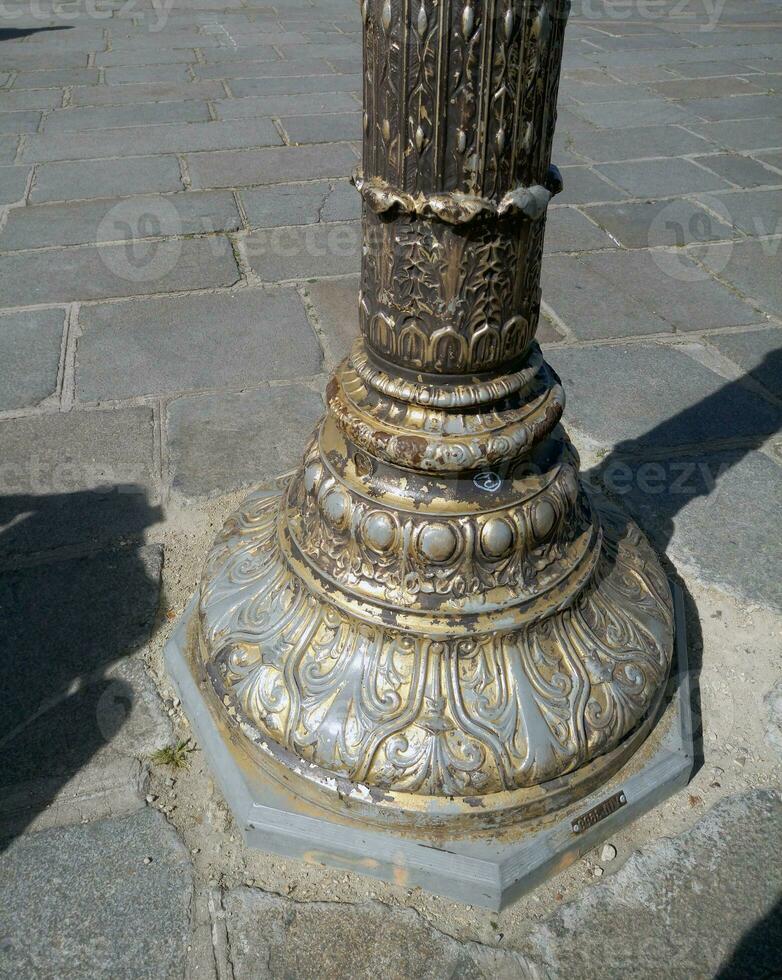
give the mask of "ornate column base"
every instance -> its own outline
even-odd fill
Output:
[[[497,799],[465,798],[441,801],[439,812],[397,806],[393,794],[377,794],[368,788],[324,774],[259,736],[232,705],[221,704],[201,658],[197,604],[194,598],[165,650],[166,664],[188,718],[248,846],[314,863],[365,874],[409,888],[417,887],[461,902],[498,910],[560,871],[687,783],[694,763],[682,598],[674,586],[676,621],[673,672],[659,702],[646,720],[615,749],[551,784],[496,795]],[[496,826],[512,813],[518,823]]]

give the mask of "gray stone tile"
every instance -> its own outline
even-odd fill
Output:
[[[122,194],[142,194],[146,192],[171,192],[183,190],[178,159],[174,156],[161,155],[120,159],[50,163],[37,166],[29,201],[35,203],[105,197],[116,197]]]
[[[0,164],[10,164],[14,162],[17,154],[17,149],[19,142],[19,137],[11,135],[0,135]]]
[[[74,87],[71,92],[71,104],[76,107],[87,106],[138,104],[149,102],[159,103],[193,100],[221,99],[226,96],[222,84],[218,81],[189,82],[185,84],[157,82],[135,84],[104,86],[84,86]]]
[[[764,118],[692,124],[694,131],[713,142],[719,148],[742,151],[782,147],[782,118]]]
[[[222,62],[233,63],[248,60],[255,62],[260,62],[264,61],[275,62],[280,60],[280,56],[275,48],[270,45],[254,44],[246,48],[240,48],[231,46],[203,49],[207,64],[224,63]],[[317,54],[308,50],[306,54],[312,57],[317,57]],[[298,57],[295,52],[292,57]]]
[[[153,502],[156,495],[156,467],[154,457],[154,420],[151,408],[141,407],[106,411],[73,411],[0,421],[0,443],[3,466],[0,472],[0,507],[4,531],[0,539],[0,555],[7,561],[65,547],[89,547],[139,534],[162,518]]]
[[[602,84],[590,84],[580,81],[566,82],[560,83],[560,100],[563,94],[570,97],[574,102],[589,106],[604,103],[657,100],[656,96],[646,88],[641,86],[615,82],[610,81],[607,76],[602,76]]]
[[[6,90],[2,92],[2,109],[6,111],[28,109],[44,109],[57,107],[62,104],[62,90],[51,88],[53,89],[33,89],[27,90],[23,89],[10,91]]]
[[[732,237],[733,233],[731,226],[689,199],[675,199],[664,201],[646,201],[594,206],[587,209],[591,217],[626,248],[645,248],[657,246],[681,246],[691,243],[724,240]]]
[[[105,978],[113,980],[168,980],[183,975],[189,934],[192,872],[187,852],[163,816],[148,808],[134,815],[52,830],[24,837],[13,843],[2,858],[2,900],[8,912],[5,929],[4,958],[10,974]],[[50,940],[55,934],[62,938],[57,943]]]
[[[187,83],[191,77],[188,63],[176,63],[174,64],[163,64],[115,67],[109,67],[104,70],[106,84],[113,88],[127,84],[134,84]]]
[[[580,212],[570,207],[554,207],[549,209],[546,221],[545,249],[549,252],[574,251],[616,247],[614,243],[602,229],[597,226]]]
[[[360,263],[361,237],[359,224],[352,222],[339,222],[280,228],[259,231],[245,239],[244,244],[251,267],[262,281],[271,282],[292,279],[305,279],[321,276],[350,274],[358,271]]]
[[[0,411],[33,407],[54,393],[56,388],[65,313],[61,310],[40,310],[11,314],[0,317]]]
[[[616,873],[612,873],[562,903],[551,916],[533,924],[516,950],[529,972],[555,976],[620,976],[631,962],[638,977],[655,977],[662,962],[670,976],[771,976],[777,968],[780,926],[776,909],[780,872],[772,853],[782,825],[782,806],[777,792],[756,790],[720,800],[696,825],[678,837],[662,836],[634,851]],[[256,926],[241,953],[254,959],[262,954],[250,942],[261,930]],[[503,976],[498,960],[471,975]],[[768,861],[772,874],[757,873]],[[686,806],[684,793],[676,805]]]
[[[675,100],[710,99],[733,95],[759,93],[763,91],[762,87],[749,80],[729,75],[719,77],[699,78],[695,79],[666,81],[654,84],[650,87],[660,95]]]
[[[746,188],[782,184],[782,175],[766,167],[761,163],[750,157],[729,153],[704,156],[694,158],[698,164],[713,171],[725,179],[741,187]]]
[[[31,169],[31,166],[0,166],[0,205],[12,204],[20,201],[24,198]]]
[[[561,168],[564,188],[560,195],[556,199],[556,204],[584,204],[592,202],[599,202],[620,200],[628,196],[626,192],[616,187],[587,166],[566,166]]]
[[[310,389],[299,385],[269,387],[265,386],[240,393],[224,393],[182,397],[175,400],[168,407],[168,437],[172,489],[186,498],[222,493],[269,479],[286,471],[298,463],[305,443],[323,412],[321,397]]]
[[[782,238],[766,241],[747,241],[711,246],[700,259],[722,279],[756,303],[765,311],[782,316],[782,278],[779,274]]]
[[[319,74],[270,78],[239,78],[230,80],[229,86],[236,99],[248,97],[278,97],[312,94],[317,97],[321,96],[325,93],[348,92],[360,92],[362,86],[360,74],[341,75],[317,73]]]
[[[684,79],[702,79],[723,76],[731,76],[747,72],[747,64],[736,61],[707,61],[703,62],[681,63],[671,68]]]
[[[205,239],[171,239],[131,245],[127,243],[73,248],[56,248],[37,251],[7,253],[0,258],[0,307],[93,300],[142,294],[163,293],[232,285],[240,278],[230,243],[222,236]]]
[[[724,220],[729,220],[733,226],[752,236],[777,235],[782,234],[782,190],[765,190],[761,189],[709,195],[705,202],[710,208],[715,209],[714,201],[722,205],[718,212],[725,215]]]
[[[397,975],[428,980],[443,977],[521,976],[519,959],[512,950],[482,947],[475,943],[462,942],[431,926],[426,919],[411,909],[393,908],[372,900],[358,904],[311,904],[298,906],[294,915],[285,899],[248,887],[235,887],[225,894],[224,905],[231,949],[236,948],[235,965],[238,977],[260,978],[267,964],[276,977],[322,976],[369,976],[376,963],[392,964]]]
[[[559,107],[557,111],[557,128],[561,135],[570,135],[582,132],[587,132],[592,133],[596,131],[596,127],[590,122],[577,115],[572,112],[570,107]]]
[[[710,278],[682,252],[615,251],[608,253],[592,253],[575,256],[552,255],[543,262],[543,296],[559,317],[582,339],[639,336],[661,332],[687,331],[720,326],[751,324],[757,322],[757,313],[728,289]],[[707,254],[718,253],[724,246],[710,245]]]
[[[282,144],[281,138],[270,119],[253,119],[235,121],[180,124],[112,129],[82,133],[43,134],[28,137],[22,154],[25,161],[41,162],[59,160],[71,160],[119,156],[238,148]]]
[[[778,397],[782,398],[782,328],[773,327],[733,334],[715,335],[709,338],[708,342]]]
[[[342,111],[355,111],[359,105],[349,92],[318,93],[309,93],[269,95],[232,99],[222,99],[214,103],[219,119],[226,119],[249,116],[262,116],[266,115],[283,116],[318,113],[328,114]],[[354,137],[356,133],[351,133],[350,138]]]
[[[315,57],[336,61],[343,60],[352,64],[352,70],[360,70],[362,54],[360,40],[350,41],[346,37],[345,42],[340,44],[332,43],[309,44],[305,47],[293,45],[292,46],[280,45],[279,49],[286,59],[298,57],[304,52],[310,57]]]
[[[360,215],[360,198],[348,180],[338,181],[318,181],[290,184],[279,184],[265,187],[246,189],[241,192],[241,197],[250,227],[261,228],[297,224],[310,224],[323,221],[359,219]]]
[[[34,133],[38,128],[41,118],[42,113],[35,111],[16,111],[12,112],[0,112],[0,133]]]
[[[728,186],[723,179],[706,171],[687,160],[675,158],[668,159],[637,161],[598,165],[598,172],[623,188],[630,196],[638,198],[654,198],[721,189]]]
[[[254,289],[233,293],[207,294],[83,307],[80,314],[81,336],[78,343],[76,370],[76,394],[81,400],[92,401],[215,388],[242,388],[272,379],[289,379],[317,373],[321,367],[321,353],[296,290],[269,291]]]
[[[661,549],[665,548],[673,561],[689,568],[703,581],[721,587],[746,600],[775,608],[782,608],[782,581],[778,573],[782,557],[782,542],[779,535],[779,514],[782,510],[782,468],[760,452],[733,452],[670,459],[661,464],[631,464],[630,490],[622,500]]]
[[[330,80],[335,74],[332,68],[324,59],[312,57],[307,58],[301,57],[294,60],[276,61],[254,61],[242,59],[232,62],[227,61],[193,66],[196,79],[207,79],[224,78],[229,79],[274,78],[304,76],[327,76]],[[357,65],[357,72],[361,66]]]
[[[572,150],[598,163],[656,157],[675,157],[680,155],[707,152],[712,148],[707,141],[677,126],[650,126],[637,128],[627,128],[617,132],[608,131],[597,134],[578,133],[573,137]]]
[[[356,165],[357,159],[348,143],[318,146],[288,147],[261,149],[248,151],[202,153],[187,155],[187,160],[193,187],[237,187],[256,184],[273,184],[324,178],[343,178],[348,176]]]
[[[676,124],[688,124],[695,117],[685,109],[664,100],[648,100],[646,101],[616,102],[584,106],[573,106],[570,111],[592,124],[601,128],[613,129]]]
[[[689,111],[703,119],[714,121],[720,121],[754,119],[764,117],[777,117],[782,115],[782,96],[758,95],[751,96],[747,95],[721,98],[711,98],[683,103]]]
[[[299,144],[361,139],[361,111],[315,115],[301,115],[281,118],[281,123],[291,143]]]
[[[241,220],[232,194],[228,190],[184,193],[165,196],[143,196],[59,204],[48,204],[12,209],[0,236],[0,249],[8,251],[61,245],[76,245],[164,236],[201,234],[217,231],[233,231],[241,228]]]
[[[13,90],[26,89],[36,89],[77,85],[87,85],[96,84],[99,80],[99,73],[97,69],[91,68],[64,68],[58,69],[35,71],[20,71],[13,82]]]
[[[359,335],[358,303],[359,285],[359,276],[353,276],[343,279],[308,283],[305,288],[308,297],[319,325],[326,339],[328,352],[333,365],[347,356],[355,340]]]
[[[782,411],[738,382],[730,382],[705,367],[687,353],[687,349],[661,344],[631,344],[551,349],[549,357],[568,394],[565,421],[605,447],[620,445],[623,454],[692,446],[697,449],[728,439],[756,440],[777,431],[782,421]],[[602,394],[599,399],[593,394],[599,390]]]
[[[321,214],[321,220],[325,222],[336,221],[358,220],[361,216],[361,199],[352,184],[346,180],[332,182],[332,189],[324,204]]]
[[[42,131],[47,134],[90,130],[142,125],[156,125],[178,122],[208,122],[211,118],[206,102],[191,101],[154,103],[153,102],[135,105],[71,108],[57,110],[48,114]]]
[[[60,50],[50,51],[32,49],[28,43],[24,47],[30,50],[22,50],[22,46],[17,45],[15,50],[4,52],[3,59],[3,67],[7,70],[16,70],[22,73],[30,70],[63,69],[77,69],[87,65],[88,52]]]
[[[169,49],[150,47],[146,49],[132,50],[123,49],[116,51],[98,52],[95,57],[95,63],[97,67],[118,66],[141,66],[166,65],[174,63],[196,63],[198,59],[192,49],[185,48],[179,49],[173,48]]]
[[[782,174],[782,150],[778,151],[758,153],[757,156],[765,165],[774,168]]]

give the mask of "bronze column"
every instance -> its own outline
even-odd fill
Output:
[[[546,206],[560,184],[550,158],[567,1],[554,0],[364,0],[364,160],[354,182],[363,199],[363,252],[359,313],[361,337],[329,383],[326,414],[283,490],[257,492],[230,518],[209,556],[191,629],[194,657],[220,724],[256,765],[301,798],[336,813],[348,802],[352,816],[402,830],[473,831],[539,816],[585,795],[616,772],[647,734],[672,661],[672,612],[669,588],[656,558],[636,527],[593,505],[579,482],[577,455],[560,426],[564,394],[535,341]]]

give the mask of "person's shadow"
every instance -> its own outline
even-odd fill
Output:
[[[160,508],[149,503],[143,487],[127,486],[103,490],[48,494],[29,493],[0,496],[0,667],[3,677],[3,695],[0,702],[0,841],[7,843],[53,803],[70,810],[65,823],[79,812],[79,780],[85,781],[85,766],[110,744],[133,711],[135,675],[124,658],[151,637],[159,596],[161,553],[159,546],[144,546],[139,542],[143,529],[160,520]],[[111,759],[81,789],[85,798],[106,791],[106,782],[111,783]]]

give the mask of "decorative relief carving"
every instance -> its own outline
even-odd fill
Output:
[[[597,544],[592,532],[592,515],[581,494],[575,464],[567,457],[557,464],[542,490],[511,506],[482,514],[454,516],[442,512],[406,513],[360,495],[326,469],[316,454],[290,483],[287,524],[298,547],[317,569],[352,591],[406,606],[427,599],[427,606],[444,605],[458,609],[468,604],[474,609],[491,601],[494,605],[542,595],[562,582],[588,558]]]
[[[348,617],[322,596],[311,594],[288,567],[279,546],[280,498],[264,495],[249,499],[216,542],[203,583],[199,612],[204,646],[213,652],[209,671],[220,680],[231,726],[243,719],[263,735],[285,745],[301,757],[358,782],[402,792],[429,795],[483,794],[533,785],[571,771],[624,737],[647,711],[667,673],[671,651],[664,638],[672,623],[668,586],[650,550],[634,526],[611,526],[612,542],[590,587],[559,613],[523,630],[463,635],[444,640],[401,633]],[[372,530],[379,545],[395,536],[392,528],[379,521]],[[441,555],[451,544],[433,527],[430,544]],[[493,541],[502,545],[502,532]]]
[[[447,795],[482,796],[540,786],[540,793],[571,792],[565,774],[588,781],[596,756],[620,754],[645,728],[660,695],[672,656],[672,602],[662,569],[636,527],[611,510],[596,513],[578,482],[577,457],[557,426],[564,407],[563,390],[535,344],[547,197],[561,182],[549,167],[566,0],[361,0],[364,29],[364,153],[358,185],[365,203],[360,312],[362,341],[328,384],[326,417],[283,495],[256,494],[227,522],[210,555],[201,582],[197,627],[200,654],[223,721],[239,740],[270,741],[286,752],[287,779],[309,767],[370,787],[404,814],[412,796],[422,824]]]
[[[525,288],[530,280],[537,282],[541,255],[536,244],[543,239],[531,230],[543,223],[526,224],[520,233],[510,223],[482,224],[460,228],[407,216],[384,222],[370,212],[365,219],[365,244],[359,312],[362,332],[371,348],[385,359],[436,374],[484,373],[519,360],[530,347],[537,325],[539,299],[536,289]],[[526,263],[531,241],[534,268]]]

